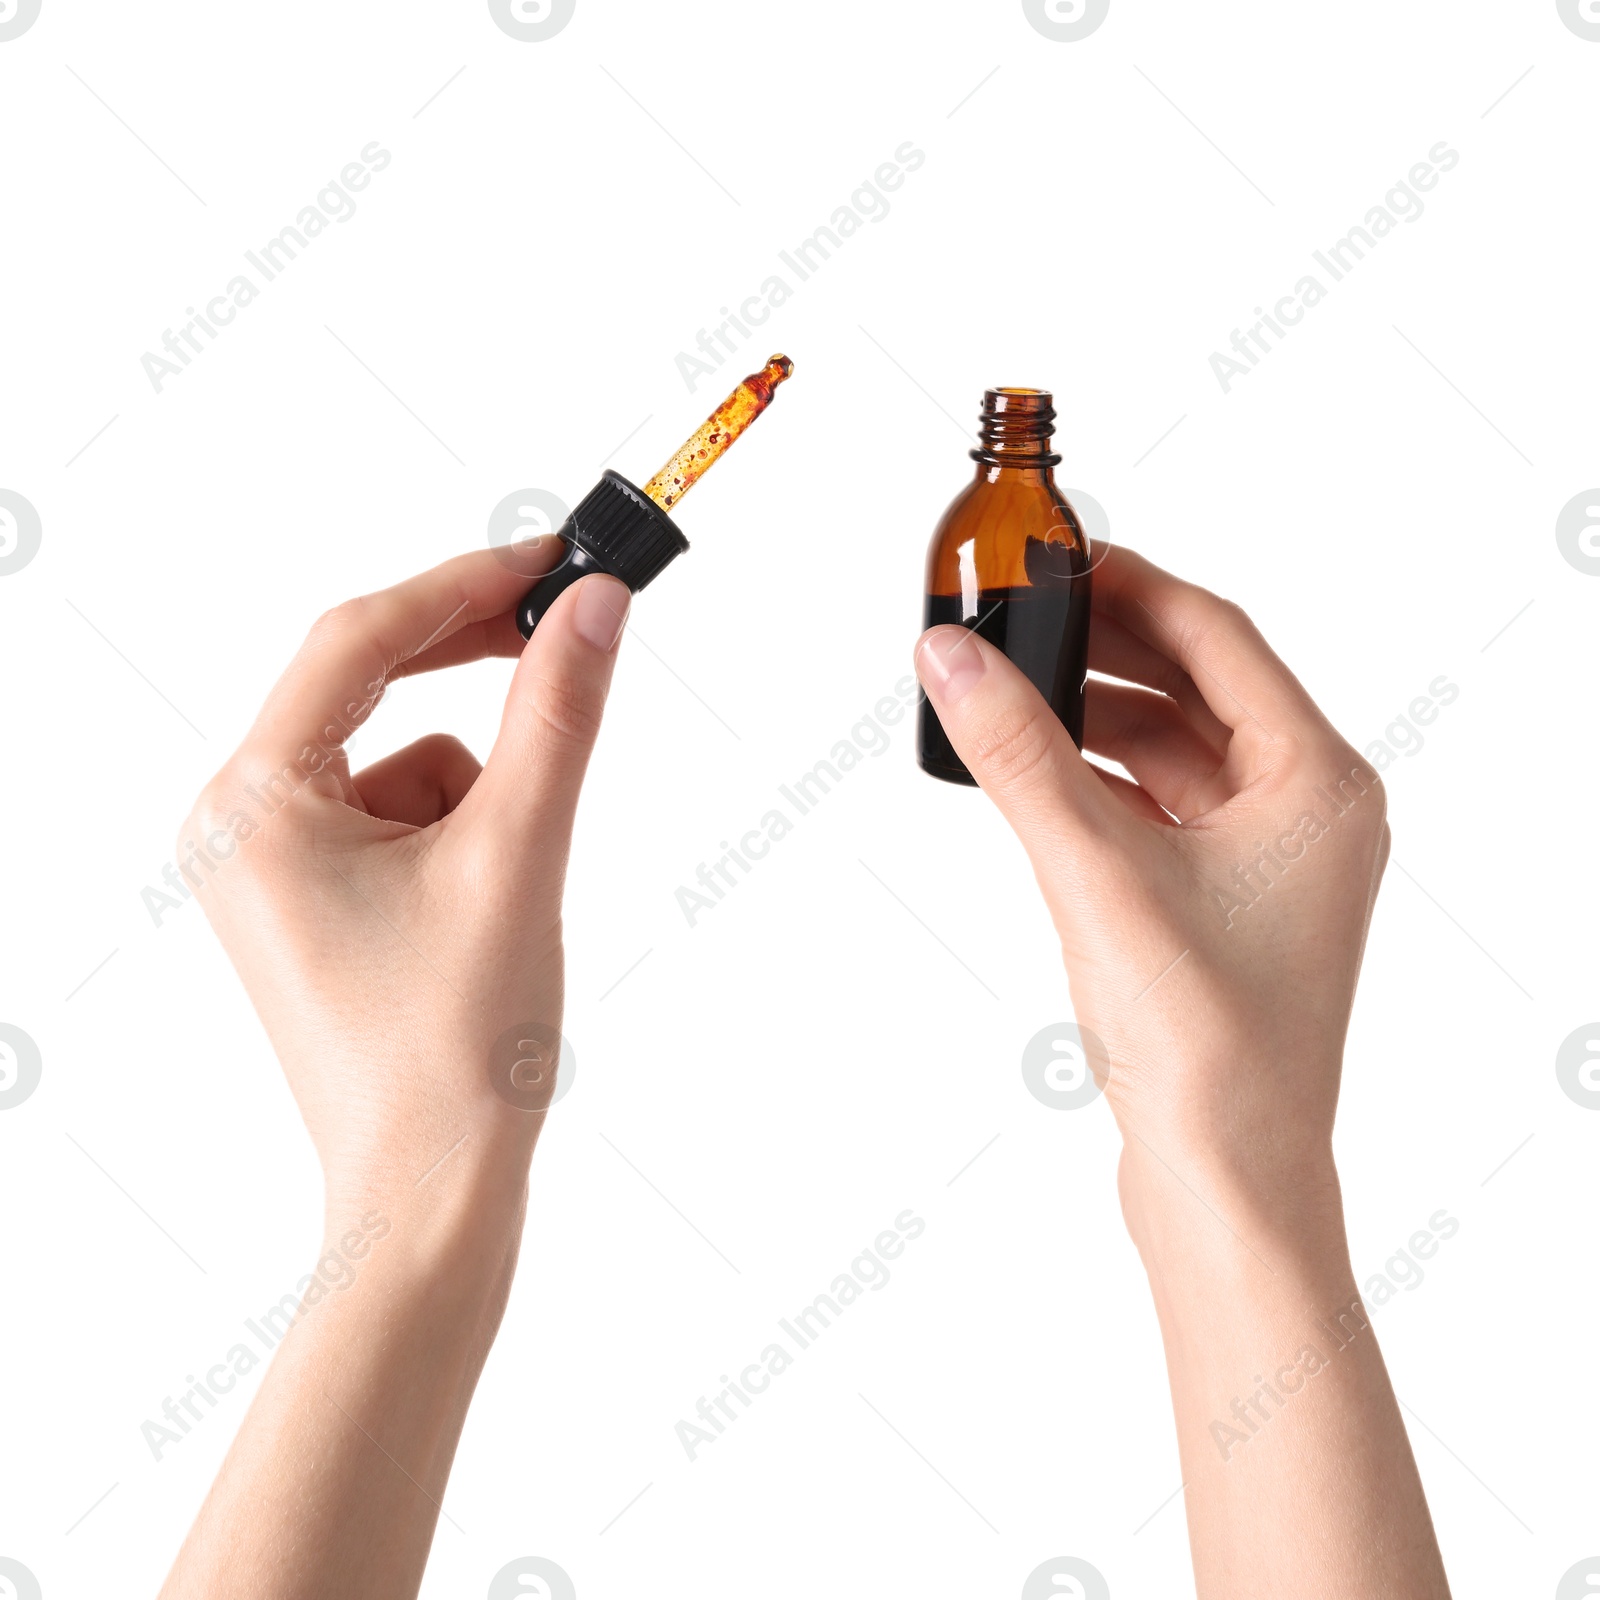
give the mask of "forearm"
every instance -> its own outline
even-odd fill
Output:
[[[392,1220],[389,1232],[358,1265],[352,1282],[305,1306],[280,1348],[162,1592],[164,1600],[217,1600],[224,1595],[266,1600],[411,1596],[420,1583],[465,1414],[502,1313],[520,1230],[520,1206],[514,1207],[514,1223],[472,1224],[470,1209],[453,1201],[441,1214],[415,1209]],[[343,1230],[332,1228],[330,1248],[336,1250]]]
[[[1143,1152],[1125,1159],[1123,1199],[1148,1272],[1163,1334],[1178,1431],[1198,1595],[1204,1600],[1338,1596],[1340,1600],[1440,1600],[1448,1590],[1423,1492],[1391,1385],[1350,1267],[1331,1158],[1324,1172],[1306,1171],[1280,1205],[1242,1192],[1227,1179],[1188,1173],[1205,1204]]]

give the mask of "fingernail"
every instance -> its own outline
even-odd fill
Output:
[[[941,701],[952,704],[959,700],[975,686],[986,670],[985,656],[968,628],[957,626],[942,626],[929,631],[920,642],[915,659],[917,673],[927,691]]]
[[[606,575],[595,575],[584,579],[578,584],[574,615],[574,625],[578,634],[598,650],[609,652],[615,648],[626,621],[631,597],[627,586],[616,578]]]

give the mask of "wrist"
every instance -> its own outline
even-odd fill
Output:
[[[1210,1270],[1229,1262],[1249,1268],[1286,1261],[1304,1269],[1317,1264],[1340,1272],[1348,1268],[1340,1183],[1330,1147],[1320,1145],[1286,1147],[1267,1141],[1243,1147],[1223,1140],[1191,1141],[1127,1127],[1117,1181],[1125,1224],[1147,1267],[1167,1269],[1189,1262]]]
[[[404,1297],[438,1295],[464,1305],[502,1303],[509,1292],[526,1212],[528,1177],[528,1154],[493,1149],[474,1132],[448,1151],[431,1171],[391,1181],[371,1174],[330,1176],[318,1277],[351,1286],[359,1279],[370,1288]]]

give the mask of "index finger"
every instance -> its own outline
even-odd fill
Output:
[[[268,697],[242,748],[277,765],[300,757],[309,748],[328,756],[366,720],[390,681],[420,657],[428,656],[427,665],[461,662],[496,652],[494,630],[474,626],[509,612],[529,586],[530,576],[511,571],[490,548],[455,558],[388,589],[346,602],[321,616]],[[441,653],[438,647],[460,635],[460,645]]]
[[[1108,551],[1093,573],[1092,609],[1110,616],[1189,675],[1213,714],[1252,750],[1286,738],[1302,738],[1311,730],[1326,731],[1328,724],[1314,701],[1240,608],[1205,589],[1175,577],[1133,551],[1118,547]]]

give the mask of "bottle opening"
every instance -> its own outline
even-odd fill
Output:
[[[986,389],[980,414],[979,447],[969,453],[976,459],[990,465],[1038,467],[1054,466],[1062,459],[1050,449],[1055,413],[1051,391],[1013,386]]]

